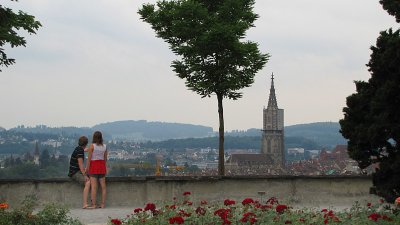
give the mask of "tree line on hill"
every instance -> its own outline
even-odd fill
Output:
[[[141,146],[148,148],[185,149],[186,148],[217,148],[218,142],[216,135],[210,134],[211,128],[185,124],[173,124],[156,122],[136,121],[120,121],[101,125],[97,125],[91,128],[65,127],[53,128],[42,125],[34,127],[28,127],[20,126],[7,130],[0,131],[0,139],[4,140],[0,143],[0,154],[22,154],[29,151],[33,151],[34,147],[33,142],[36,141],[42,142],[50,139],[57,140],[63,139],[63,144],[56,149],[51,146],[43,146],[51,152],[58,151],[66,154],[70,153],[74,146],[76,141],[81,135],[85,135],[91,138],[91,135],[94,130],[105,130],[105,140],[120,140],[112,138],[115,136],[121,137],[136,133],[144,136],[143,132],[149,132],[146,136],[155,138],[135,141],[135,142],[141,142]],[[289,126],[285,127],[285,148],[293,148],[297,147],[307,149],[332,149],[338,144],[345,144],[346,140],[340,136],[338,123],[326,122],[321,123],[315,123]],[[252,128],[245,131],[236,131],[226,132],[225,143],[227,149],[261,149],[261,129]],[[189,135],[182,136],[177,134],[184,131],[188,134],[193,134],[193,136],[188,138],[182,138]],[[174,133],[173,138],[166,139],[167,135],[161,136],[161,132],[170,134]],[[153,130],[160,125],[159,133],[151,134],[151,130]],[[148,124],[151,128],[144,128]],[[122,139],[134,141],[135,139]],[[195,129],[189,133],[190,129]],[[173,132],[174,128],[178,131]]]

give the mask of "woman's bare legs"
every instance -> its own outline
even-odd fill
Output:
[[[85,178],[85,184],[83,192],[83,208],[87,208],[88,206],[88,196],[90,188],[90,178],[87,178],[87,181]]]
[[[102,190],[102,199],[100,207],[103,208],[105,207],[106,195],[106,181],[105,177],[103,177],[99,179],[101,188]]]
[[[96,207],[96,203],[97,189],[97,178],[93,177],[90,177],[91,194],[91,199],[92,203],[91,205],[92,207]]]

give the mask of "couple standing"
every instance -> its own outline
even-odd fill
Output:
[[[92,144],[87,148],[88,143],[88,139],[85,135],[79,138],[78,145],[73,152],[71,156],[68,176],[80,183],[84,184],[83,197],[83,209],[105,208],[106,190],[106,180],[105,182],[106,169],[107,153],[108,153],[106,145],[103,142],[102,133],[99,131],[95,131],[93,135]],[[102,190],[101,204],[98,207],[96,204],[97,186],[99,182]],[[88,158],[86,164],[86,170],[84,164],[84,152],[87,149],[88,154]],[[91,191],[91,206],[88,205],[88,200],[89,188]]]

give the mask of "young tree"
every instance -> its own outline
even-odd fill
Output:
[[[356,81],[356,93],[347,97],[347,107],[343,108],[344,118],[340,122],[342,135],[348,139],[348,149],[350,157],[357,161],[362,169],[373,163],[379,163],[379,169],[374,175],[374,184],[377,189],[377,193],[389,201],[394,201],[395,197],[400,195],[400,116],[398,108],[400,102],[400,29],[394,32],[390,29],[380,33],[375,46],[371,47],[372,52],[370,61],[367,65],[371,74],[371,78],[367,82],[361,81]],[[400,7],[391,7],[399,2],[392,0],[380,1],[384,8],[388,10],[391,15],[400,15]]]
[[[15,59],[8,58],[4,51],[3,46],[8,43],[11,47],[26,46],[26,42],[25,38],[17,34],[17,30],[22,29],[26,31],[30,34],[36,34],[36,30],[41,26],[40,22],[35,20],[35,17],[24,12],[20,11],[16,13],[11,9],[0,5],[0,67],[5,66],[7,67],[15,63]],[[0,72],[2,71],[0,68]]]
[[[156,6],[152,4],[145,4],[139,11],[142,20],[150,24],[158,36],[163,39],[169,44],[171,49],[180,59],[173,61],[172,66],[178,77],[185,79],[186,87],[204,97],[209,97],[215,94],[218,102],[219,128],[219,175],[224,175],[224,130],[223,97],[235,100],[242,97],[241,89],[250,86],[254,81],[254,76],[268,61],[269,55],[260,53],[257,43],[249,41],[244,41],[245,33],[259,16],[253,12],[254,0],[172,0],[170,1],[159,1]]]

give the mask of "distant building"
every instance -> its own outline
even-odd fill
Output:
[[[343,161],[348,160],[350,159],[347,150],[347,145],[337,145],[331,152],[324,150],[322,150],[319,157],[320,159],[320,161]]]
[[[61,141],[53,140],[54,139],[49,139],[49,140],[42,142],[41,141],[41,145],[53,146],[52,147],[54,148],[61,147],[62,143]]]
[[[267,155],[272,158],[274,165],[284,167],[285,165],[284,140],[284,110],[278,108],[275,91],[274,84],[274,76],[272,73],[271,79],[271,83],[269,99],[267,108],[264,108],[263,113],[263,123],[262,138],[261,153]]]

